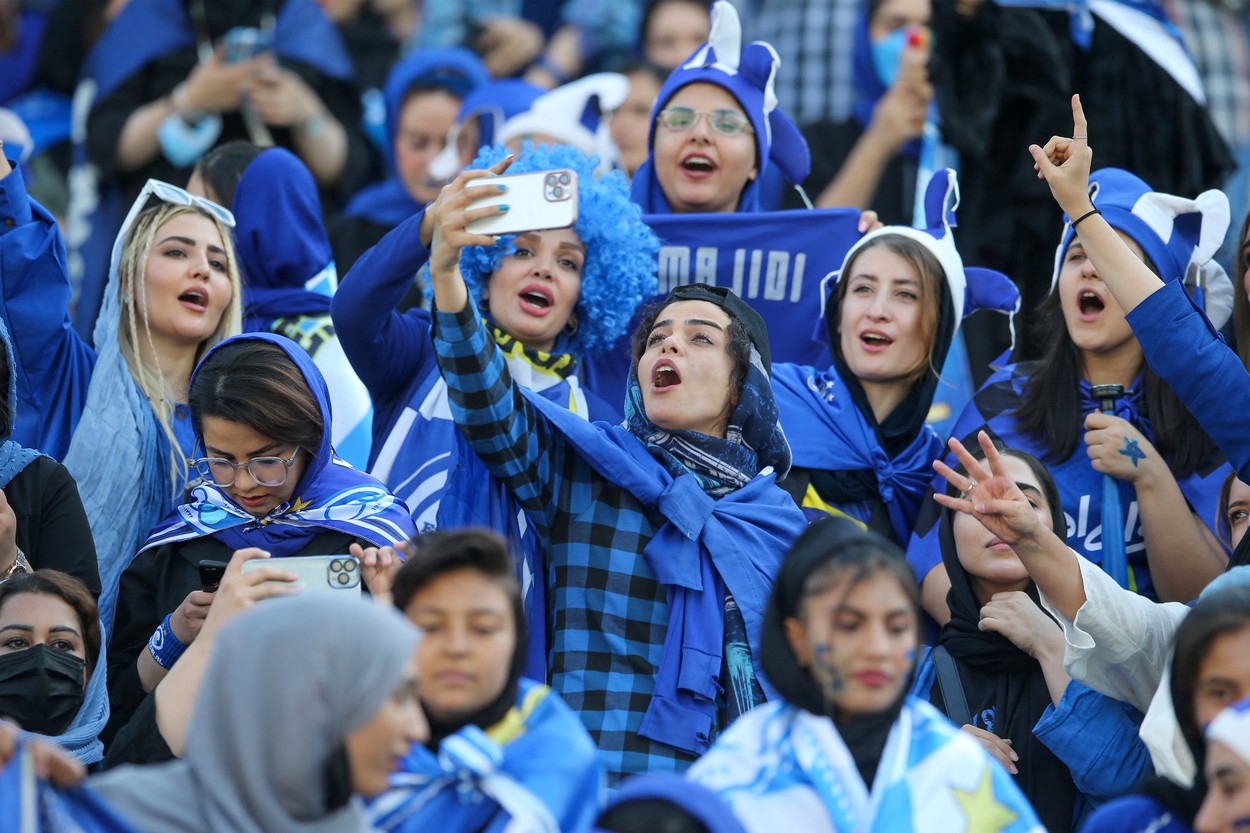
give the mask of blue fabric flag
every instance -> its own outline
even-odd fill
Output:
[[[0,772],[0,831],[7,833],[141,833],[86,785],[64,790],[57,789],[47,782],[36,779],[29,753],[20,743],[18,750]]]

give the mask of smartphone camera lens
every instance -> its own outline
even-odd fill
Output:
[[[570,182],[570,178],[567,173],[563,173],[559,175],[559,184],[567,186]]]
[[[554,174],[549,174],[546,178],[546,183],[549,185],[555,185],[557,182],[557,176]]]
[[[557,186],[553,188],[552,193],[554,198],[559,199],[564,196],[564,188]]]
[[[346,585],[351,582],[351,577],[346,573],[339,573],[336,577],[337,583],[341,585]]]
[[[355,560],[351,559],[345,559],[342,563],[344,570],[349,573],[355,571],[357,565]]]

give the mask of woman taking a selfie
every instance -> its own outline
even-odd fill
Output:
[[[612,786],[630,772],[682,770],[707,748],[716,731],[764,699],[768,689],[758,672],[754,636],[780,556],[805,524],[802,514],[774,480],[789,468],[789,448],[780,427],[769,377],[771,362],[767,330],[759,314],[729,290],[698,284],[675,289],[666,300],[643,310],[634,339],[624,424],[588,423],[516,382],[502,352],[483,324],[464,278],[462,252],[493,241],[465,229],[472,220],[505,214],[498,206],[474,207],[479,194],[470,186],[486,172],[461,173],[427,212],[435,222],[430,267],[434,289],[434,342],[453,417],[474,451],[526,512],[543,544],[544,619],[548,680],[589,729]]]
[[[496,831],[518,828],[531,831],[583,830],[598,810],[601,777],[593,744],[578,719],[548,687],[522,677],[526,640],[524,611],[514,566],[501,538],[487,531],[471,530],[427,533],[416,540],[418,547],[393,579],[393,601],[424,633],[418,656],[422,707],[432,728],[428,739],[412,748],[391,780],[392,788],[370,805],[370,814],[379,829],[404,833],[433,830]]]
[[[306,352],[292,341],[273,334],[246,334],[225,341],[206,356],[191,379],[190,402],[199,449],[193,464],[203,480],[191,491],[191,499],[159,524],[122,575],[117,600],[117,616],[109,643],[109,685],[113,716],[110,729],[126,721],[147,692],[152,690],[198,633],[215,596],[201,587],[199,564],[205,560],[227,562],[235,550],[257,546],[274,557],[346,554],[353,543],[371,547],[393,545],[416,534],[405,507],[374,479],[338,461],[332,450],[329,398],[324,380]]]
[[[571,228],[482,237],[462,252],[461,267],[475,304],[490,323],[492,336],[518,383],[584,419],[620,420],[620,414],[582,388],[578,368],[585,353],[610,347],[623,333],[636,307],[655,291],[657,241],[632,204],[619,172],[596,178],[592,162],[571,147],[542,145],[525,149],[507,171],[514,174],[566,168],[577,174],[577,221]],[[408,505],[418,530],[479,525],[499,532],[532,574],[542,574],[541,553],[533,529],[500,481],[494,480],[453,422],[430,336],[432,316],[428,310],[396,311],[396,306],[428,262],[439,204],[406,221],[363,255],[335,297],[331,309],[340,341],[357,374],[369,389],[376,410],[370,471]],[[541,582],[526,581],[533,654],[526,673],[544,680],[546,625],[542,615]],[[485,148],[473,166],[501,172],[504,148]]]
[[[830,518],[811,525],[786,556],[768,602],[761,638],[765,670],[781,697],[753,711],[728,730],[690,771],[689,777],[721,794],[750,833],[801,825],[807,831],[862,831],[959,830],[992,817],[1021,831],[1043,831],[1033,811],[1008,774],[974,739],[952,727],[930,704],[907,696],[920,639],[920,612],[915,581],[898,547],[844,519]]]

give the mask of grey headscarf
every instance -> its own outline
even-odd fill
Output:
[[[217,642],[189,730],[185,759],[157,766],[120,768],[89,781],[119,812],[143,831],[205,831],[310,833],[371,830],[357,799],[332,811],[326,811],[326,764],[345,736],[368,722],[401,682],[420,633],[396,611],[358,599],[328,599],[319,594],[264,602],[254,611],[225,626]]]

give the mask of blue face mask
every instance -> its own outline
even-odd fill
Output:
[[[871,51],[874,67],[878,77],[883,84],[888,87],[892,86],[898,75],[902,54],[906,50],[910,27],[901,27],[880,40],[873,41],[871,45]]]
[[[190,167],[206,152],[212,147],[222,130],[222,118],[218,115],[210,115],[193,124],[189,124],[176,114],[172,114],[161,123],[158,129],[158,137],[163,154],[168,161],[178,167]]]

